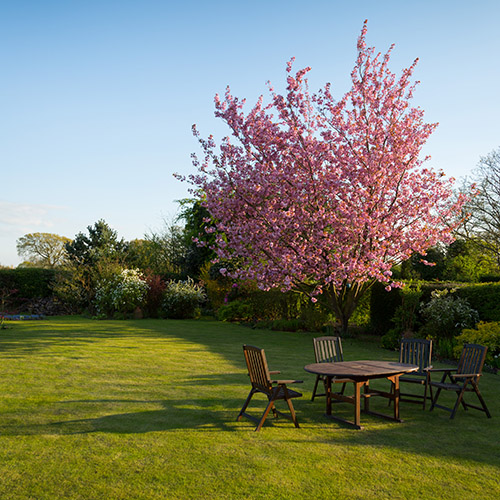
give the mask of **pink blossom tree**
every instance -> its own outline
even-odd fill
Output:
[[[453,179],[445,179],[444,174],[424,167],[419,155],[424,144],[437,125],[424,123],[422,110],[409,105],[416,85],[411,79],[417,60],[398,77],[388,69],[391,47],[385,57],[366,46],[366,21],[357,43],[358,55],[352,75],[352,88],[338,101],[334,100],[329,83],[316,94],[309,94],[306,76],[309,67],[292,74],[293,58],[287,65],[287,94],[282,96],[270,87],[270,102],[265,104],[262,96],[251,110],[244,112],[245,101],[232,96],[228,87],[224,99],[215,96],[215,115],[223,120],[232,131],[232,138],[225,137],[218,148],[212,136],[205,141],[193,125],[193,131],[204,151],[204,159],[192,158],[199,172],[188,179],[210,213],[218,233],[216,251],[219,257],[238,262],[233,277],[255,280],[262,289],[298,290],[309,294],[313,301],[322,301],[334,312],[344,332],[360,297],[378,280],[389,288],[402,285],[391,278],[391,268],[415,252],[424,255],[427,249],[439,242],[449,243],[464,199],[453,199]]]

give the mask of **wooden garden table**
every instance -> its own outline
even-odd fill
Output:
[[[329,363],[325,362],[306,365],[303,369],[310,373],[322,375],[327,378],[326,388],[326,415],[330,418],[349,424],[358,429],[362,429],[360,422],[361,411],[365,413],[400,422],[399,409],[400,390],[399,385],[399,377],[403,374],[419,370],[417,365],[394,362],[362,360],[360,361],[348,361]],[[369,402],[371,396],[382,396],[393,401],[393,416],[370,411]],[[332,399],[353,404],[354,408],[354,421],[350,421],[332,415]],[[354,384],[354,396],[349,396],[332,392],[331,385],[333,378],[346,379]],[[371,379],[385,378],[394,384],[394,392],[388,392],[372,389],[368,386]],[[361,410],[361,399],[364,399],[364,408]],[[363,386],[364,392],[360,393]]]

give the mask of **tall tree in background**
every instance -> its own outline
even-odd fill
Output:
[[[66,261],[65,245],[72,241],[68,238],[50,233],[29,233],[18,239],[16,245],[18,255],[26,258],[29,264],[34,266],[46,268],[53,268],[64,265]]]
[[[185,245],[184,231],[182,227],[168,220],[164,220],[164,227],[159,231],[152,231],[145,235],[144,239],[130,241],[128,247],[127,260],[128,266],[135,267],[157,274],[170,279],[179,279],[186,276],[184,274],[183,264],[187,249]]]
[[[111,228],[104,220],[99,220],[92,226],[87,226],[88,236],[82,233],[78,233],[73,240],[65,245],[66,250],[69,260],[79,265],[93,265],[102,260],[122,261],[126,257],[127,243],[122,239],[118,239],[117,232]]]
[[[111,228],[104,220],[99,220],[92,226],[87,227],[88,234],[78,233],[72,242],[66,244],[65,247],[68,257],[70,275],[60,276],[56,289],[60,296],[80,307],[92,308],[98,282],[116,273],[123,267],[127,254],[128,245],[123,239],[119,239],[116,231]]]
[[[228,87],[224,100],[216,96],[216,115],[230,127],[234,139],[225,138],[218,150],[212,136],[205,140],[193,129],[204,151],[204,160],[193,159],[200,173],[190,176],[194,194],[198,196],[215,221],[218,232],[216,250],[219,258],[239,260],[234,277],[253,279],[264,289],[280,287],[282,291],[294,289],[306,292],[315,300],[321,300],[335,312],[344,332],[360,298],[375,281],[385,282],[388,288],[400,285],[391,280],[391,267],[416,252],[425,255],[425,251],[440,241],[448,244],[464,199],[452,202],[452,179],[446,180],[443,173],[424,168],[418,154],[437,124],[424,124],[422,110],[409,105],[416,84],[410,81],[417,61],[398,78],[387,68],[392,48],[383,57],[366,46],[366,22],[358,41],[358,56],[352,75],[352,88],[338,102],[332,97],[330,83],[316,95],[309,95],[306,77],[309,67],[292,75],[292,61],[288,64],[287,93],[281,96],[270,87],[271,103],[264,105],[262,97],[246,115],[243,109],[245,103],[232,96]]]
[[[500,147],[481,159],[471,179],[465,181],[462,191],[470,191],[473,185],[476,189],[476,195],[470,199],[464,207],[464,211],[469,213],[463,224],[458,228],[457,232],[460,236],[484,251],[488,255],[495,260],[497,267],[497,272],[500,271]]]
[[[210,221],[210,214],[207,209],[199,199],[185,199],[180,201],[181,211],[179,218],[185,222],[183,234],[185,253],[182,263],[182,267],[186,274],[193,278],[198,278],[202,267],[216,257],[213,247],[215,243],[215,236],[213,233],[209,234],[205,234],[204,244],[201,246],[197,243],[200,233],[204,233],[206,228]]]

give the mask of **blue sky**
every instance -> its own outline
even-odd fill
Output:
[[[500,146],[500,71],[498,61],[500,51],[499,4],[496,0],[424,0],[411,2],[387,0],[330,1],[256,0],[250,2],[129,0],[0,0],[0,163],[1,173],[0,208],[0,265],[16,266],[21,260],[16,253],[16,239],[29,232],[51,232],[72,238],[102,217],[127,241],[162,228],[163,220],[173,218],[179,207],[175,201],[188,196],[187,186],[174,179],[172,173],[192,174],[190,154],[199,150],[190,127],[195,122],[203,135],[225,135],[226,129],[213,116],[213,96],[230,85],[234,94],[252,103],[267,90],[266,81],[270,79],[278,91],[284,87],[286,62],[295,55],[295,69],[311,65],[310,88],[314,91],[331,81],[336,98],[346,92],[356,53],[356,42],[364,20],[368,18],[368,44],[383,52],[395,42],[390,68],[397,73],[420,57],[415,78],[421,81],[413,103],[425,109],[427,122],[441,122],[423,152],[432,155],[431,166],[457,178],[470,175],[480,158]]]

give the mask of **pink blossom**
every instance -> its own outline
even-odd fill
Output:
[[[352,88],[338,100],[332,96],[330,83],[314,95],[309,94],[306,75],[310,68],[305,68],[292,76],[293,58],[287,65],[287,94],[282,96],[271,89],[268,104],[261,97],[250,111],[244,112],[245,101],[232,96],[228,87],[224,98],[215,98],[215,115],[223,120],[231,130],[231,139],[225,137],[217,149],[213,136],[204,141],[194,127],[193,132],[200,142],[204,158],[192,160],[200,173],[189,177],[193,190],[216,222],[217,238],[217,254],[220,259],[234,260],[237,264],[232,276],[256,281],[260,288],[300,289],[329,305],[344,323],[352,313],[352,307],[375,280],[385,283],[388,289],[402,285],[391,281],[391,267],[440,242],[451,243],[453,230],[459,223],[464,197],[454,200],[452,179],[425,167],[419,156],[422,148],[437,125],[424,122],[422,109],[410,107],[410,102],[417,83],[410,81],[417,61],[398,76],[388,69],[392,46],[383,57],[366,45],[366,22],[358,41],[358,55],[351,76]]]

